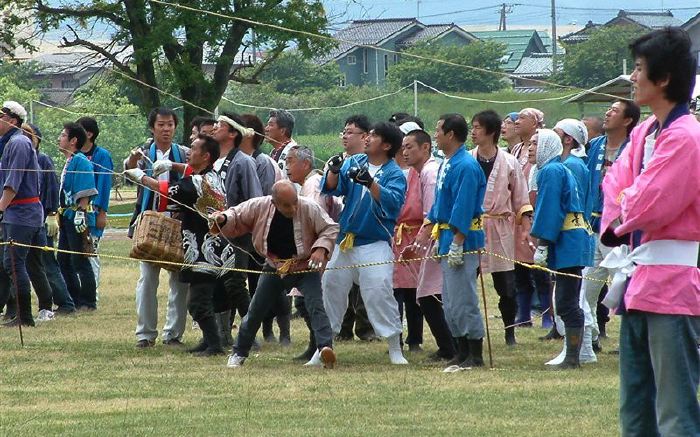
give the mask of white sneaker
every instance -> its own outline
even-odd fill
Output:
[[[53,311],[43,309],[39,311],[38,316],[36,320],[40,322],[50,321],[55,319],[55,315]]]
[[[405,365],[409,364],[408,362],[403,355],[401,350],[399,348],[398,350],[394,349],[390,349],[389,352],[389,356],[391,364],[398,365]]]
[[[321,360],[321,354],[319,350],[317,349],[312,357],[308,362],[304,364],[304,366],[311,367],[321,367],[323,364]]]
[[[242,367],[242,366],[245,361],[247,357],[240,356],[234,353],[235,354],[229,355],[227,365],[228,368],[238,368]]]
[[[447,367],[441,372],[446,373],[454,373],[469,369],[470,368],[461,367],[458,365],[452,365]]]

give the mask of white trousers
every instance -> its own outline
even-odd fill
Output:
[[[93,243],[95,251],[95,256],[89,258],[90,263],[95,276],[96,288],[96,301],[99,302],[99,292],[100,278],[101,266],[99,257],[98,253],[99,249],[100,238],[93,236]]]
[[[596,240],[595,245],[593,266],[584,268],[582,275],[587,278],[597,279],[598,280],[583,279],[583,293],[590,309],[592,320],[592,337],[594,341],[598,339],[599,333],[599,329],[597,321],[597,305],[599,296],[604,285],[603,281],[607,280],[610,273],[608,269],[600,266],[600,264],[605,257],[612,249],[605,246],[600,243],[600,234],[596,234]]]
[[[140,262],[140,275],[136,288],[136,301],[137,321],[136,334],[137,340],[147,340],[154,341],[158,335],[157,327],[158,317],[158,311],[157,292],[161,267],[147,262]],[[178,272],[169,272],[169,288],[166,318],[162,336],[164,341],[181,338],[185,330],[187,311],[187,302],[188,284],[178,281]]]
[[[375,266],[325,271],[322,277],[323,303],[334,334],[340,333],[343,318],[348,306],[348,295],[353,283],[358,283],[368,316],[376,335],[387,338],[401,333],[402,327],[399,315],[397,302],[393,294],[393,264],[389,263]],[[393,260],[393,253],[389,244],[383,240],[373,243],[352,248],[344,252],[336,245],[327,267],[339,267]]]

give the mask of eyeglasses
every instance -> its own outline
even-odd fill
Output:
[[[353,135],[356,134],[360,135],[361,134],[365,134],[366,132],[361,131],[357,131],[345,130],[339,133],[340,137]]]

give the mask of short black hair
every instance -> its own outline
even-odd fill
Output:
[[[275,118],[276,123],[278,127],[285,129],[288,137],[291,138],[292,136],[295,124],[295,119],[294,115],[290,112],[286,110],[282,109],[274,109],[269,112],[269,118]]]
[[[158,107],[151,110],[148,116],[148,125],[150,128],[154,128],[157,116],[167,117],[172,116],[176,128],[179,120],[176,113],[172,109],[164,107]]]
[[[245,127],[253,129],[255,133],[253,137],[253,149],[258,150],[260,146],[263,142],[265,138],[264,135],[264,126],[260,118],[254,114],[242,114],[240,117],[242,120]]]
[[[80,124],[71,122],[66,122],[68,123],[64,123],[63,128],[65,130],[69,140],[75,138],[77,139],[76,146],[76,150],[80,150],[85,144],[87,140],[87,134],[84,128]]]
[[[371,127],[374,133],[382,138],[382,142],[390,144],[390,148],[387,152],[388,158],[393,158],[401,147],[402,143],[403,135],[397,126],[390,122],[378,122]]]
[[[472,127],[475,121],[479,123],[485,130],[487,135],[494,135],[494,142],[497,143],[500,137],[501,131],[502,119],[500,115],[493,110],[488,110],[482,111],[476,114],[472,118]]]
[[[450,113],[448,114],[444,114],[440,116],[439,120],[443,121],[442,130],[444,134],[448,134],[451,130],[454,134],[455,138],[462,143],[465,142],[467,137],[469,128],[468,124],[466,120],[462,115],[455,113]]]
[[[431,138],[429,134],[423,130],[414,130],[409,132],[406,136],[411,136],[415,138],[416,142],[420,145],[425,144],[425,143],[432,144],[432,142]]]
[[[414,122],[422,129],[426,128],[425,127],[423,121],[418,117],[416,117],[404,112],[398,112],[400,113],[395,113],[390,116],[389,121],[395,124],[400,127],[403,123]]]
[[[93,134],[92,140],[94,144],[99,134],[99,129],[97,121],[91,117],[80,117],[76,122],[84,128],[86,132],[89,132]]]
[[[354,124],[358,128],[367,134],[371,128],[371,124],[367,116],[361,114],[357,114],[349,117],[345,120],[344,127],[350,124]]]
[[[229,112],[224,112],[220,115],[227,117],[244,127],[247,125],[245,123],[242,119],[238,114]],[[243,138],[243,133],[239,131],[232,126],[231,126],[226,123],[229,127],[229,133],[234,131],[239,132],[234,141],[234,148],[238,148],[242,142]]]
[[[204,126],[213,126],[216,124],[216,120],[212,118],[207,117],[203,117],[198,126],[199,129]]]
[[[204,134],[198,134],[197,139],[198,139],[203,141],[202,146],[204,152],[210,154],[210,163],[212,164],[219,159],[220,155],[220,146],[218,142],[212,136]]]
[[[205,120],[214,120],[205,116],[198,115],[192,118],[190,125],[190,129],[197,126],[198,130]]]
[[[633,41],[629,47],[635,59],[641,58],[646,61],[648,78],[655,84],[665,79],[670,80],[664,91],[666,99],[675,103],[687,103],[691,100],[691,96],[694,86],[697,67],[697,58],[691,51],[691,41],[686,31],[678,27],[667,27],[649,33]]]
[[[625,99],[620,99],[616,101],[624,105],[623,114],[624,118],[631,118],[632,122],[627,127],[627,136],[629,137],[633,129],[638,123],[640,119],[641,111],[639,106],[633,101]]]

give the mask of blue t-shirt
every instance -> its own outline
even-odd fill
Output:
[[[42,226],[44,221],[43,208],[39,200],[39,167],[36,153],[29,138],[23,135],[20,129],[14,128],[2,151],[2,157],[0,161],[0,180],[4,189],[10,187],[16,194],[13,201],[18,203],[8,205],[4,214],[3,223],[36,227]]]

